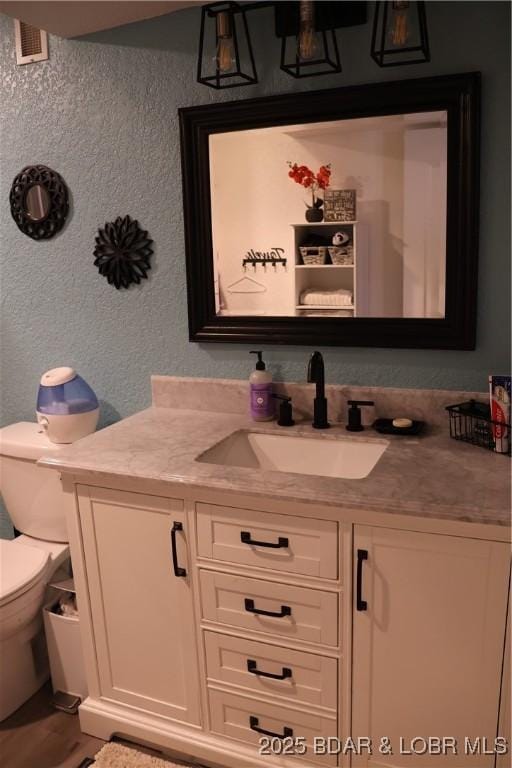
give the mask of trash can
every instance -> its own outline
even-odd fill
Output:
[[[87,690],[80,634],[79,617],[76,608],[76,595],[73,578],[51,583],[49,586],[53,588],[53,599],[43,607],[44,624],[54,698],[54,704],[57,708],[70,712],[76,712],[80,703],[87,695]]]

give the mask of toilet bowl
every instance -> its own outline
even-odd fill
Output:
[[[58,472],[37,466],[36,461],[42,456],[62,449],[51,443],[37,424],[23,422],[0,429],[0,490],[14,526],[23,534],[12,540],[0,540],[0,721],[5,719],[35,693],[50,676],[43,627],[42,608],[46,600],[49,582],[59,568],[70,562],[65,519],[66,504],[70,502],[62,490]]]
[[[41,542],[26,536],[21,536],[11,541],[0,540],[0,656],[2,663],[0,694],[0,721],[4,719],[35,693],[48,678],[49,674],[42,618],[42,608],[47,590],[47,584],[57,568],[69,559],[69,550],[66,544],[54,544],[49,551],[48,542]]]
[[[69,557],[69,547],[65,544],[50,543],[36,540],[26,536],[20,536],[13,540],[0,540],[0,642],[5,641],[32,621],[38,613],[49,580],[61,564],[65,564]]]

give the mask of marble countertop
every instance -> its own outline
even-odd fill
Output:
[[[413,437],[379,435],[371,429],[350,436],[341,424],[321,433],[313,430],[309,421],[284,429],[274,423],[255,423],[243,415],[167,408],[154,406],[83,439],[55,455],[42,458],[41,463],[76,475],[106,474],[121,478],[154,480],[285,500],[441,519],[508,526],[510,522],[510,461],[508,457],[452,440],[447,433],[447,427],[434,427],[424,435]],[[379,462],[366,478],[357,480],[310,476],[272,471],[217,465],[195,461],[203,452],[240,429],[291,434],[301,433],[320,439],[387,439],[389,445]]]

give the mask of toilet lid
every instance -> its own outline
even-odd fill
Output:
[[[12,541],[0,539],[0,605],[10,601],[27,590],[39,580],[45,569],[48,559],[48,553],[39,548],[16,543]]]

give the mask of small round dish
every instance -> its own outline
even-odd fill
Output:
[[[422,421],[412,421],[410,427],[397,427],[393,425],[393,419],[385,418],[379,418],[374,421],[372,427],[378,432],[382,434],[411,435],[418,435],[423,429],[426,423]]]

